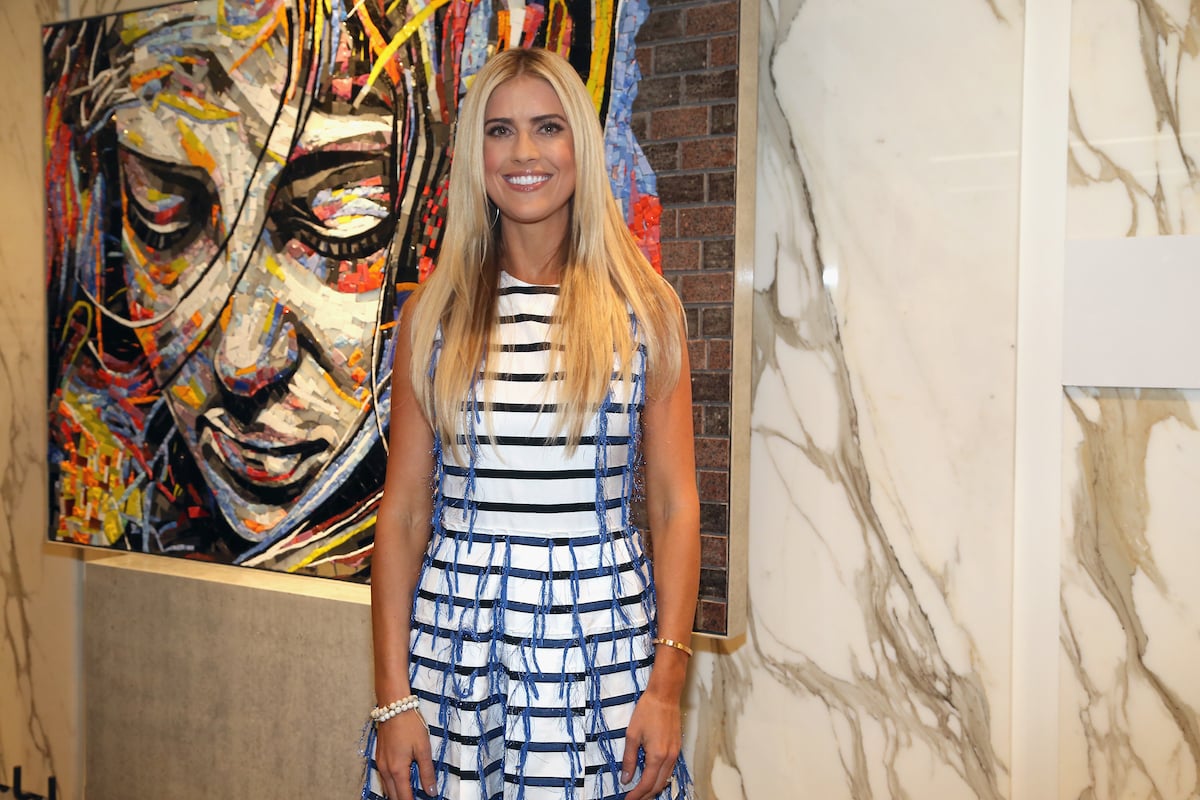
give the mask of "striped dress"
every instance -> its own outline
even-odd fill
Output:
[[[630,518],[630,499],[634,490],[638,416],[643,404],[644,351],[640,351],[631,384],[614,380],[604,406],[586,429],[580,446],[569,456],[555,427],[554,403],[559,377],[548,376],[550,324],[558,287],[528,285],[502,272],[498,312],[499,332],[485,378],[490,385],[477,401],[472,423],[460,435],[464,464],[438,447],[434,529],[415,593],[412,618],[411,683],[431,732],[438,797],[452,800],[619,800],[632,785],[622,786],[619,779],[626,725],[648,677],[653,660],[654,596],[650,567]],[[691,798],[691,784],[681,756],[662,800]],[[414,778],[414,796],[428,799]],[[363,798],[378,796],[368,785]]]

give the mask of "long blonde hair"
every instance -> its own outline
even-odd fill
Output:
[[[603,135],[594,106],[579,76],[564,59],[546,50],[511,48],[496,55],[477,73],[463,102],[459,116],[448,193],[447,224],[435,270],[409,302],[417,301],[412,322],[411,378],[415,393],[442,444],[458,452],[456,433],[489,348],[496,321],[499,274],[498,255],[501,225],[490,218],[483,163],[485,107],[496,87],[515,77],[526,74],[546,80],[558,96],[573,135],[576,177],[558,299],[551,331],[551,371],[564,374],[557,402],[558,424],[572,450],[577,445],[586,422],[607,396],[616,357],[622,379],[629,380],[638,342],[646,347],[648,395],[654,397],[671,390],[678,379],[681,360],[681,304],[669,285],[654,271],[636,245],[612,193],[604,157]],[[631,329],[630,310],[637,323],[637,342]],[[441,347],[431,376],[435,347]]]

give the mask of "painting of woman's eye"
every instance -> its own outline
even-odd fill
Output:
[[[213,219],[213,194],[202,171],[187,166],[161,162],[128,150],[121,150],[120,158],[123,210],[127,231],[149,258],[158,261],[168,260],[186,250]]]
[[[362,291],[379,287],[382,278],[383,254],[395,230],[394,194],[391,183],[389,159],[378,154],[356,151],[315,153],[297,159],[286,169],[272,206],[271,219],[276,232],[286,241],[286,252],[339,291]]]

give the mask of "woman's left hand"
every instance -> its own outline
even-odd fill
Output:
[[[625,800],[641,800],[654,797],[664,790],[673,774],[681,748],[681,712],[678,700],[673,701],[656,693],[651,686],[638,700],[627,728],[621,778],[622,784],[628,784],[635,772],[639,749],[645,753],[641,780],[625,795]]]

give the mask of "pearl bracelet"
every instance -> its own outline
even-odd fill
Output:
[[[683,652],[689,656],[693,655],[693,650],[688,646],[681,642],[665,638],[656,638],[652,640],[652,644],[657,645],[663,645],[677,649]]]
[[[386,706],[377,706],[370,713],[370,718],[377,723],[382,723],[406,711],[417,709],[419,704],[418,698],[414,693],[398,700]]]

